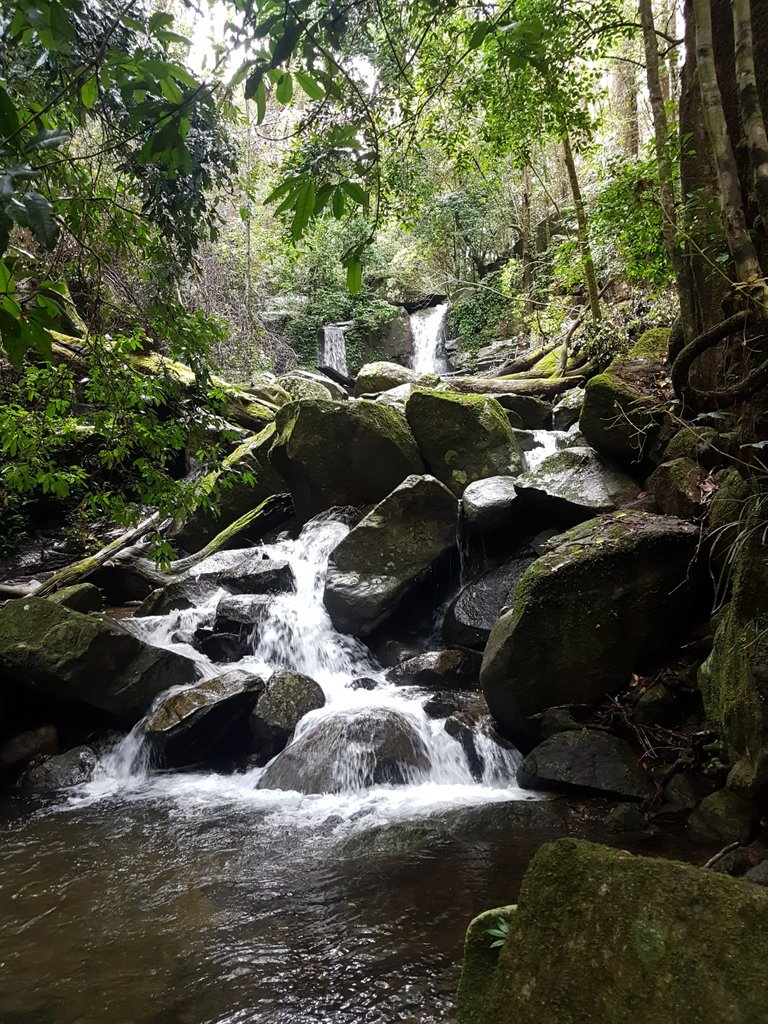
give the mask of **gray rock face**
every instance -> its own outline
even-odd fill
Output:
[[[366,637],[392,613],[409,590],[425,579],[430,570],[456,543],[457,502],[445,486],[431,476],[410,476],[367,515],[346,537],[331,554],[324,596],[324,601],[335,627],[342,632]]]
[[[319,684],[309,677],[295,672],[283,671],[274,674],[268,682],[266,690],[259,698],[249,720],[252,747],[264,764],[283,749],[300,720],[311,711],[322,708],[325,704],[325,696]]]
[[[480,655],[474,651],[455,649],[428,652],[407,660],[395,671],[397,681],[402,684],[449,690],[476,690],[479,685]]]
[[[590,448],[566,448],[546,458],[538,468],[517,478],[516,485],[520,508],[530,515],[540,517],[564,527],[571,526],[611,511],[632,500],[639,494],[639,487],[632,479]]]
[[[237,757],[247,748],[247,721],[264,687],[263,679],[242,670],[235,669],[212,679],[206,680],[163,698],[145,719],[141,728],[155,760],[165,766],[179,767],[200,762],[210,757],[225,754]]]
[[[639,767],[638,756],[624,741],[613,736],[587,729],[559,732],[551,736],[527,755],[517,773],[518,785],[538,789],[576,788],[606,793],[630,799],[642,800],[650,794],[651,790],[648,778]]]
[[[333,506],[369,506],[381,500],[410,474],[423,472],[423,464],[410,429],[401,412],[383,404],[364,400],[346,403],[301,400],[283,407],[276,416],[277,436],[271,452],[272,461],[288,482],[298,515],[306,519]]]
[[[545,429],[550,429],[552,425],[553,409],[550,403],[534,397],[514,394],[501,395],[495,395],[501,406],[507,411],[509,422],[513,427],[530,430]]]
[[[0,748],[0,772],[19,768],[37,757],[55,755],[58,751],[58,733],[53,725],[45,725],[33,730],[27,730],[7,740]]]
[[[539,735],[527,720],[550,707],[574,704],[591,704],[624,686],[639,664],[670,648],[700,614],[704,589],[688,578],[698,543],[697,527],[679,520],[638,512],[616,512],[577,526],[550,543],[550,550],[528,568],[516,586],[514,610],[502,614],[495,624],[484,653],[481,681],[491,713],[520,746],[529,750]]]
[[[99,588],[89,583],[81,583],[64,588],[51,595],[50,600],[67,608],[84,613],[103,610],[104,604],[104,597]]]
[[[267,559],[259,549],[247,548],[237,550],[223,551],[209,557],[179,578],[154,591],[144,600],[135,613],[136,617],[165,615],[173,611],[196,607],[203,603],[219,588],[232,593],[259,594],[274,594],[289,592],[295,586],[292,572],[287,562]]]
[[[304,793],[332,793],[361,790],[377,784],[403,784],[419,778],[430,766],[427,752],[419,734],[408,718],[391,709],[376,708],[337,714],[318,723],[309,731],[302,734],[269,765],[259,781],[258,789],[295,790]]]
[[[566,392],[554,407],[553,414],[553,425],[556,430],[565,431],[578,421],[584,401],[585,388],[575,388]]]
[[[283,389],[290,394],[293,399],[345,400],[347,395],[343,388],[328,379],[320,376],[297,371],[286,374],[278,378],[278,382]]]
[[[509,529],[515,519],[515,509],[519,505],[515,483],[510,476],[493,476],[469,484],[462,495],[462,507],[465,520],[468,526],[480,533],[490,533]]]
[[[50,757],[41,763],[30,767],[19,781],[20,788],[29,795],[44,795],[85,783],[91,780],[98,761],[96,754],[91,747],[83,745],[70,750],[63,754]]]
[[[369,395],[387,391],[402,385],[413,383],[418,380],[420,375],[412,369],[397,363],[383,362],[367,363],[361,368],[356,379],[355,390],[355,396]]]
[[[25,598],[9,602],[0,611],[0,678],[5,686],[20,685],[65,701],[85,704],[114,716],[127,724],[137,721],[160,693],[172,686],[184,685],[196,679],[196,667],[193,661],[174,652],[154,647],[132,635],[117,622],[103,617],[78,613],[44,599]]]
[[[449,606],[443,622],[443,635],[447,642],[463,647],[483,648],[487,642],[493,625],[500,615],[513,607],[515,587],[519,579],[534,559],[526,557],[513,559],[488,570],[476,579],[466,584]]]

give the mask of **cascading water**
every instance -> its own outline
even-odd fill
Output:
[[[297,539],[286,539],[264,547],[264,553],[274,560],[286,560],[294,571],[295,591],[275,596],[252,636],[252,651],[236,666],[266,678],[281,667],[307,674],[320,684],[326,696],[326,707],[308,714],[298,725],[293,742],[297,746],[320,730],[321,745],[334,744],[335,776],[339,781],[337,793],[302,797],[293,793],[257,788],[265,769],[255,768],[238,775],[151,773],[143,752],[140,726],[102,759],[94,782],[82,788],[73,799],[81,802],[117,793],[164,797],[220,796],[264,803],[275,812],[281,802],[294,821],[299,807],[311,819],[341,816],[365,825],[453,804],[532,798],[533,794],[518,790],[513,781],[519,758],[515,751],[496,742],[481,722],[474,733],[474,744],[481,767],[479,782],[460,743],[445,731],[442,719],[430,720],[423,708],[425,693],[413,687],[400,687],[386,681],[385,674],[361,641],[335,632],[322,600],[328,558],[350,527],[328,515],[309,522]],[[364,740],[367,731],[375,731],[376,724],[388,716],[415,738],[419,757],[402,772],[406,785],[371,784],[371,754]],[[211,623],[220,593],[199,608],[157,617],[126,620],[129,627],[144,640],[188,654],[193,650],[186,642],[198,627]],[[205,655],[195,652],[200,678],[209,678],[232,666],[216,666]],[[377,680],[375,690],[356,689],[351,683],[362,676]]]
[[[320,365],[329,367],[346,376],[348,372],[345,335],[349,325],[345,324],[326,325],[322,330],[323,334],[322,350],[319,354]]]
[[[441,373],[446,371],[447,367],[443,348],[445,340],[444,333],[448,304],[440,304],[414,312],[410,318],[410,323],[413,340],[413,369],[421,373]]]

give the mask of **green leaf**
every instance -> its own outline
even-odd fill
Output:
[[[22,323],[22,338],[27,348],[32,347],[49,362],[52,355],[52,343],[53,339],[51,333],[41,325],[31,320]]]
[[[291,100],[293,95],[293,78],[290,72],[284,72],[280,77],[277,84],[275,95],[278,102],[284,105],[288,104]]]
[[[346,279],[348,291],[352,294],[358,294],[362,287],[362,266],[359,258],[355,257],[348,262],[347,267]]]
[[[35,191],[25,193],[23,197],[23,202],[27,212],[29,226],[39,244],[44,248],[50,250],[55,246],[58,236],[58,227],[54,218],[51,205],[45,197]]]
[[[255,91],[255,99],[257,110],[257,125],[261,125],[265,119],[266,113],[266,103],[267,99],[265,82],[262,76]]]
[[[467,46],[471,49],[476,49],[480,47],[491,30],[491,24],[488,22],[479,22],[474,27],[470,35]]]
[[[264,200],[264,205],[268,205],[289,192],[297,192],[308,180],[306,175],[299,175],[288,179],[279,184]]]
[[[301,237],[314,211],[316,198],[315,193],[315,188],[313,183],[310,179],[302,188],[298,193],[295,205],[295,213],[291,228],[291,234],[294,241],[298,241]]]
[[[340,219],[344,216],[346,202],[344,193],[340,188],[336,188],[333,193],[332,200],[332,210],[333,214],[336,219]]]
[[[149,17],[148,28],[150,33],[154,33],[173,24],[174,19],[172,14],[162,11],[157,11]]]
[[[18,114],[14,105],[4,88],[0,85],[0,133],[4,137],[10,136],[19,129],[19,121]]]
[[[293,73],[301,88],[309,99],[316,101],[322,100],[325,96],[325,91],[318,82],[305,72],[298,71]]]
[[[55,128],[53,129],[45,129],[36,133],[25,145],[25,151],[28,152],[57,148],[69,142],[71,138],[71,134],[66,128]]]
[[[92,110],[98,99],[98,78],[94,75],[87,79],[83,84],[81,88],[81,100],[84,107],[88,110]]]
[[[0,339],[11,363],[15,368],[20,369],[23,361],[23,356],[27,346],[22,336],[20,319],[0,307]]]
[[[341,183],[341,187],[353,201],[365,209],[367,209],[369,200],[366,192],[358,183],[346,180]]]
[[[247,101],[254,97],[260,84],[263,84],[263,69],[258,67],[249,74],[246,80],[244,90],[244,96]]]
[[[301,27],[299,23],[291,20],[285,23],[283,33],[277,41],[272,56],[271,62],[273,67],[276,67],[283,63],[290,57],[301,34]]]

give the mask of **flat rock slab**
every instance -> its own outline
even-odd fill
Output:
[[[572,731],[559,732],[549,737],[526,756],[517,774],[518,785],[538,789],[575,788],[619,796],[630,799],[642,800],[650,795],[651,789],[648,778],[639,766],[639,757],[622,739],[586,728]]]

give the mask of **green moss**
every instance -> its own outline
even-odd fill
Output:
[[[483,912],[471,921],[466,934],[461,976],[459,985],[456,1024],[478,1024],[483,1018],[486,999],[493,986],[493,978],[499,961],[500,947],[492,947],[493,939],[488,935],[489,930],[498,927],[500,921],[507,922],[509,929],[507,942],[514,943],[516,905],[510,905]]]
[[[592,447],[625,465],[638,465],[647,461],[658,441],[659,435],[659,423],[663,410],[659,409],[657,402],[620,377],[611,369],[590,379],[585,388],[585,395],[579,423],[581,432]]]
[[[666,358],[668,352],[671,333],[670,328],[654,328],[646,331],[640,336],[635,344],[628,353],[628,358],[632,359],[661,360]]]

